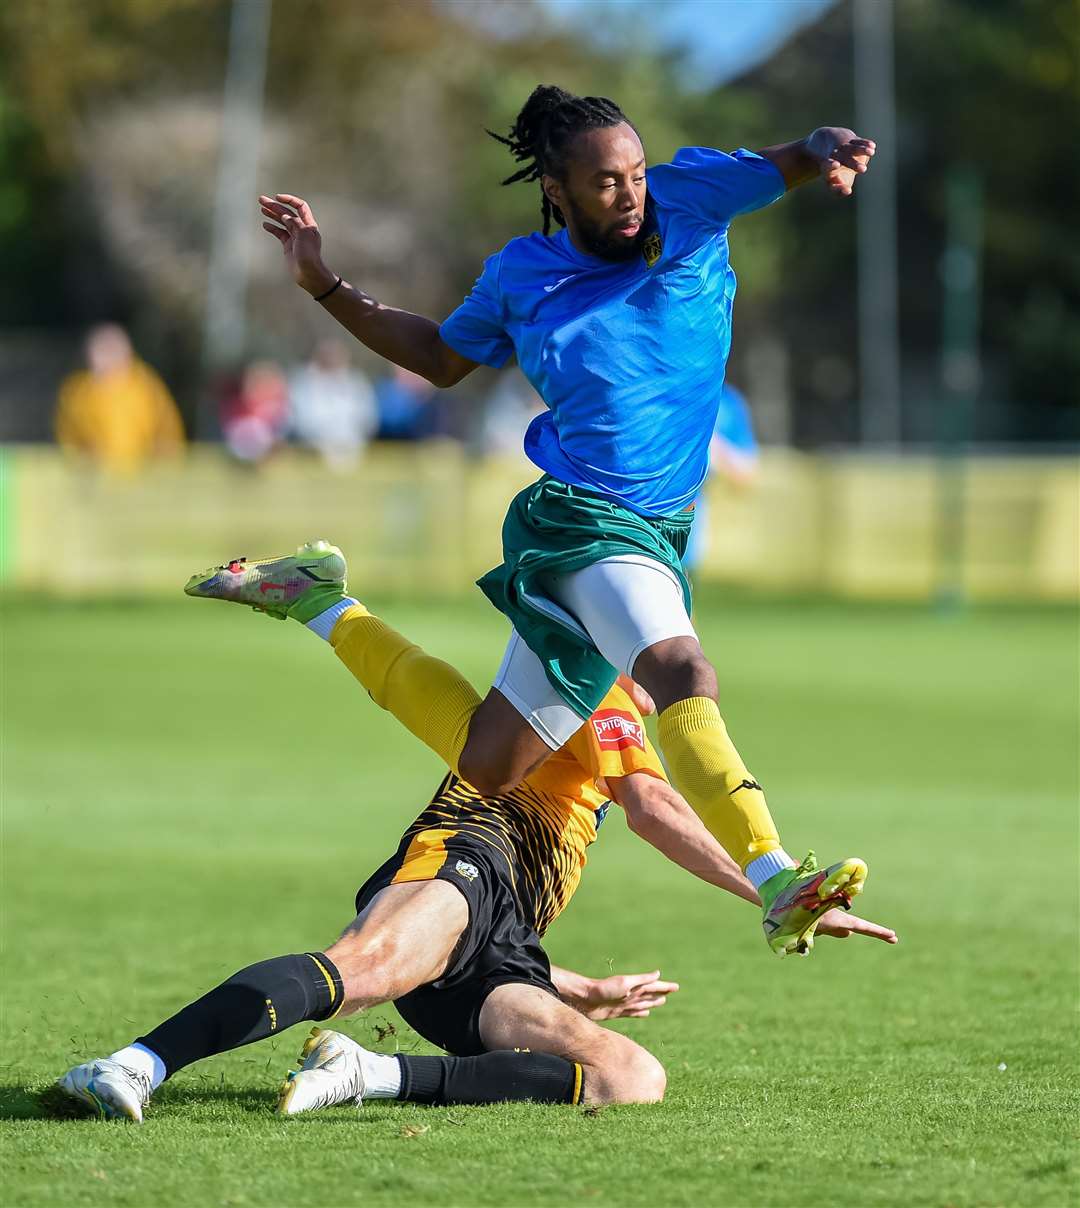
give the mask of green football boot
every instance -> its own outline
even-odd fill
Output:
[[[184,587],[185,595],[222,600],[246,605],[281,620],[291,617],[304,623],[319,615],[345,596],[347,567],[344,556],[338,548],[321,539],[301,545],[295,554],[255,561],[239,558],[192,576]]]
[[[852,898],[862,892],[867,874],[867,865],[859,858],[849,858],[834,864],[823,870],[819,869],[814,855],[811,851],[798,867],[778,873],[763,884],[759,891],[763,901],[763,930],[770,949],[781,956],[790,953],[808,955],[814,944],[814,933],[823,914],[829,909],[838,906],[850,911]]]

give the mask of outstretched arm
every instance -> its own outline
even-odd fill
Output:
[[[625,777],[609,778],[607,784],[613,799],[624,809],[630,829],[682,868],[752,904],[762,905],[757,892],[725,850],[709,832],[691,807],[670,784],[646,773],[634,773]],[[817,928],[818,934],[844,938],[853,934],[865,935],[892,944],[898,941],[894,931],[833,907],[823,914]]]
[[[679,989],[678,983],[661,981],[659,969],[648,973],[615,975],[596,979],[552,965],[551,976],[562,1000],[591,1019],[599,1021],[625,1017],[646,1017],[652,1009],[663,1005],[669,995]]]
[[[646,773],[635,773],[627,776],[609,778],[606,783],[613,799],[624,810],[630,830],[685,870],[753,904],[761,905],[759,897],[736,863],[705,827],[691,807],[669,783]]]
[[[852,130],[844,128],[823,127],[817,129],[805,138],[795,142],[762,148],[758,153],[773,163],[781,173],[789,190],[823,176],[830,192],[845,196],[851,194],[856,176],[865,173],[876,148],[874,141],[857,137]]]
[[[453,386],[475,368],[477,363],[460,355],[440,338],[439,325],[430,319],[385,305],[344,281],[334,289],[339,276],[328,268],[321,257],[321,234],[308,203],[295,195],[279,194],[272,198],[264,195],[258,199],[265,219],[262,226],[279,241],[293,279],[315,299],[331,291],[320,305],[355,337],[380,356],[423,377],[438,387]]]

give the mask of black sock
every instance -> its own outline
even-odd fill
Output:
[[[511,1101],[531,1101],[545,1103],[581,1103],[584,1089],[582,1070],[579,1064],[551,1054],[516,1050],[500,1050],[469,1057],[451,1057],[396,1055],[403,1071],[400,1099],[431,1105],[462,1104],[486,1104]]]
[[[343,982],[337,968],[322,952],[277,957],[245,968],[136,1041],[160,1055],[169,1076],[195,1061],[266,1038],[303,1020],[324,1020],[343,1003]]]

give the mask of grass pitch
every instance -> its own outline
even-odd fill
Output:
[[[117,1048],[237,968],[270,955],[326,945],[350,916],[353,893],[423,804],[441,775],[436,760],[380,712],[313,635],[224,606],[8,605],[4,622],[3,909],[4,968],[0,1100],[4,1203],[26,1205],[440,1204],[1061,1205],[1075,1201],[1077,940],[1076,622],[1067,612],[1000,610],[947,619],[911,609],[727,601],[713,594],[698,605],[703,639],[721,670],[723,708],[749,764],[766,785],[789,851],[867,857],[872,873],[859,909],[898,928],[901,945],[821,939],[810,961],[769,957],[753,910],[676,870],[609,816],[576,900],[547,938],[554,960],[591,973],[659,968],[683,989],[653,1018],[622,1024],[669,1068],[669,1097],[661,1106],[590,1111],[525,1106],[437,1109],[383,1103],[281,1122],[271,1114],[274,1090],[301,1045],[305,1028],[190,1068],[161,1090],[143,1128],[41,1119],[32,1092],[76,1062]],[[486,685],[501,652],[503,625],[479,598],[455,605],[386,604],[383,615]],[[342,1025],[366,1045],[424,1047],[387,1008]]]

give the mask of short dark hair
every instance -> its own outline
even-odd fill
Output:
[[[494,138],[508,147],[515,160],[525,166],[500,183],[506,185],[518,182],[539,180],[545,174],[564,180],[569,148],[577,135],[589,130],[630,123],[617,104],[608,98],[591,96],[579,97],[553,85],[540,85],[535,88],[518,115],[507,137],[486,131]],[[552,217],[562,226],[567,225],[561,211],[542,193],[543,232],[549,235]]]

